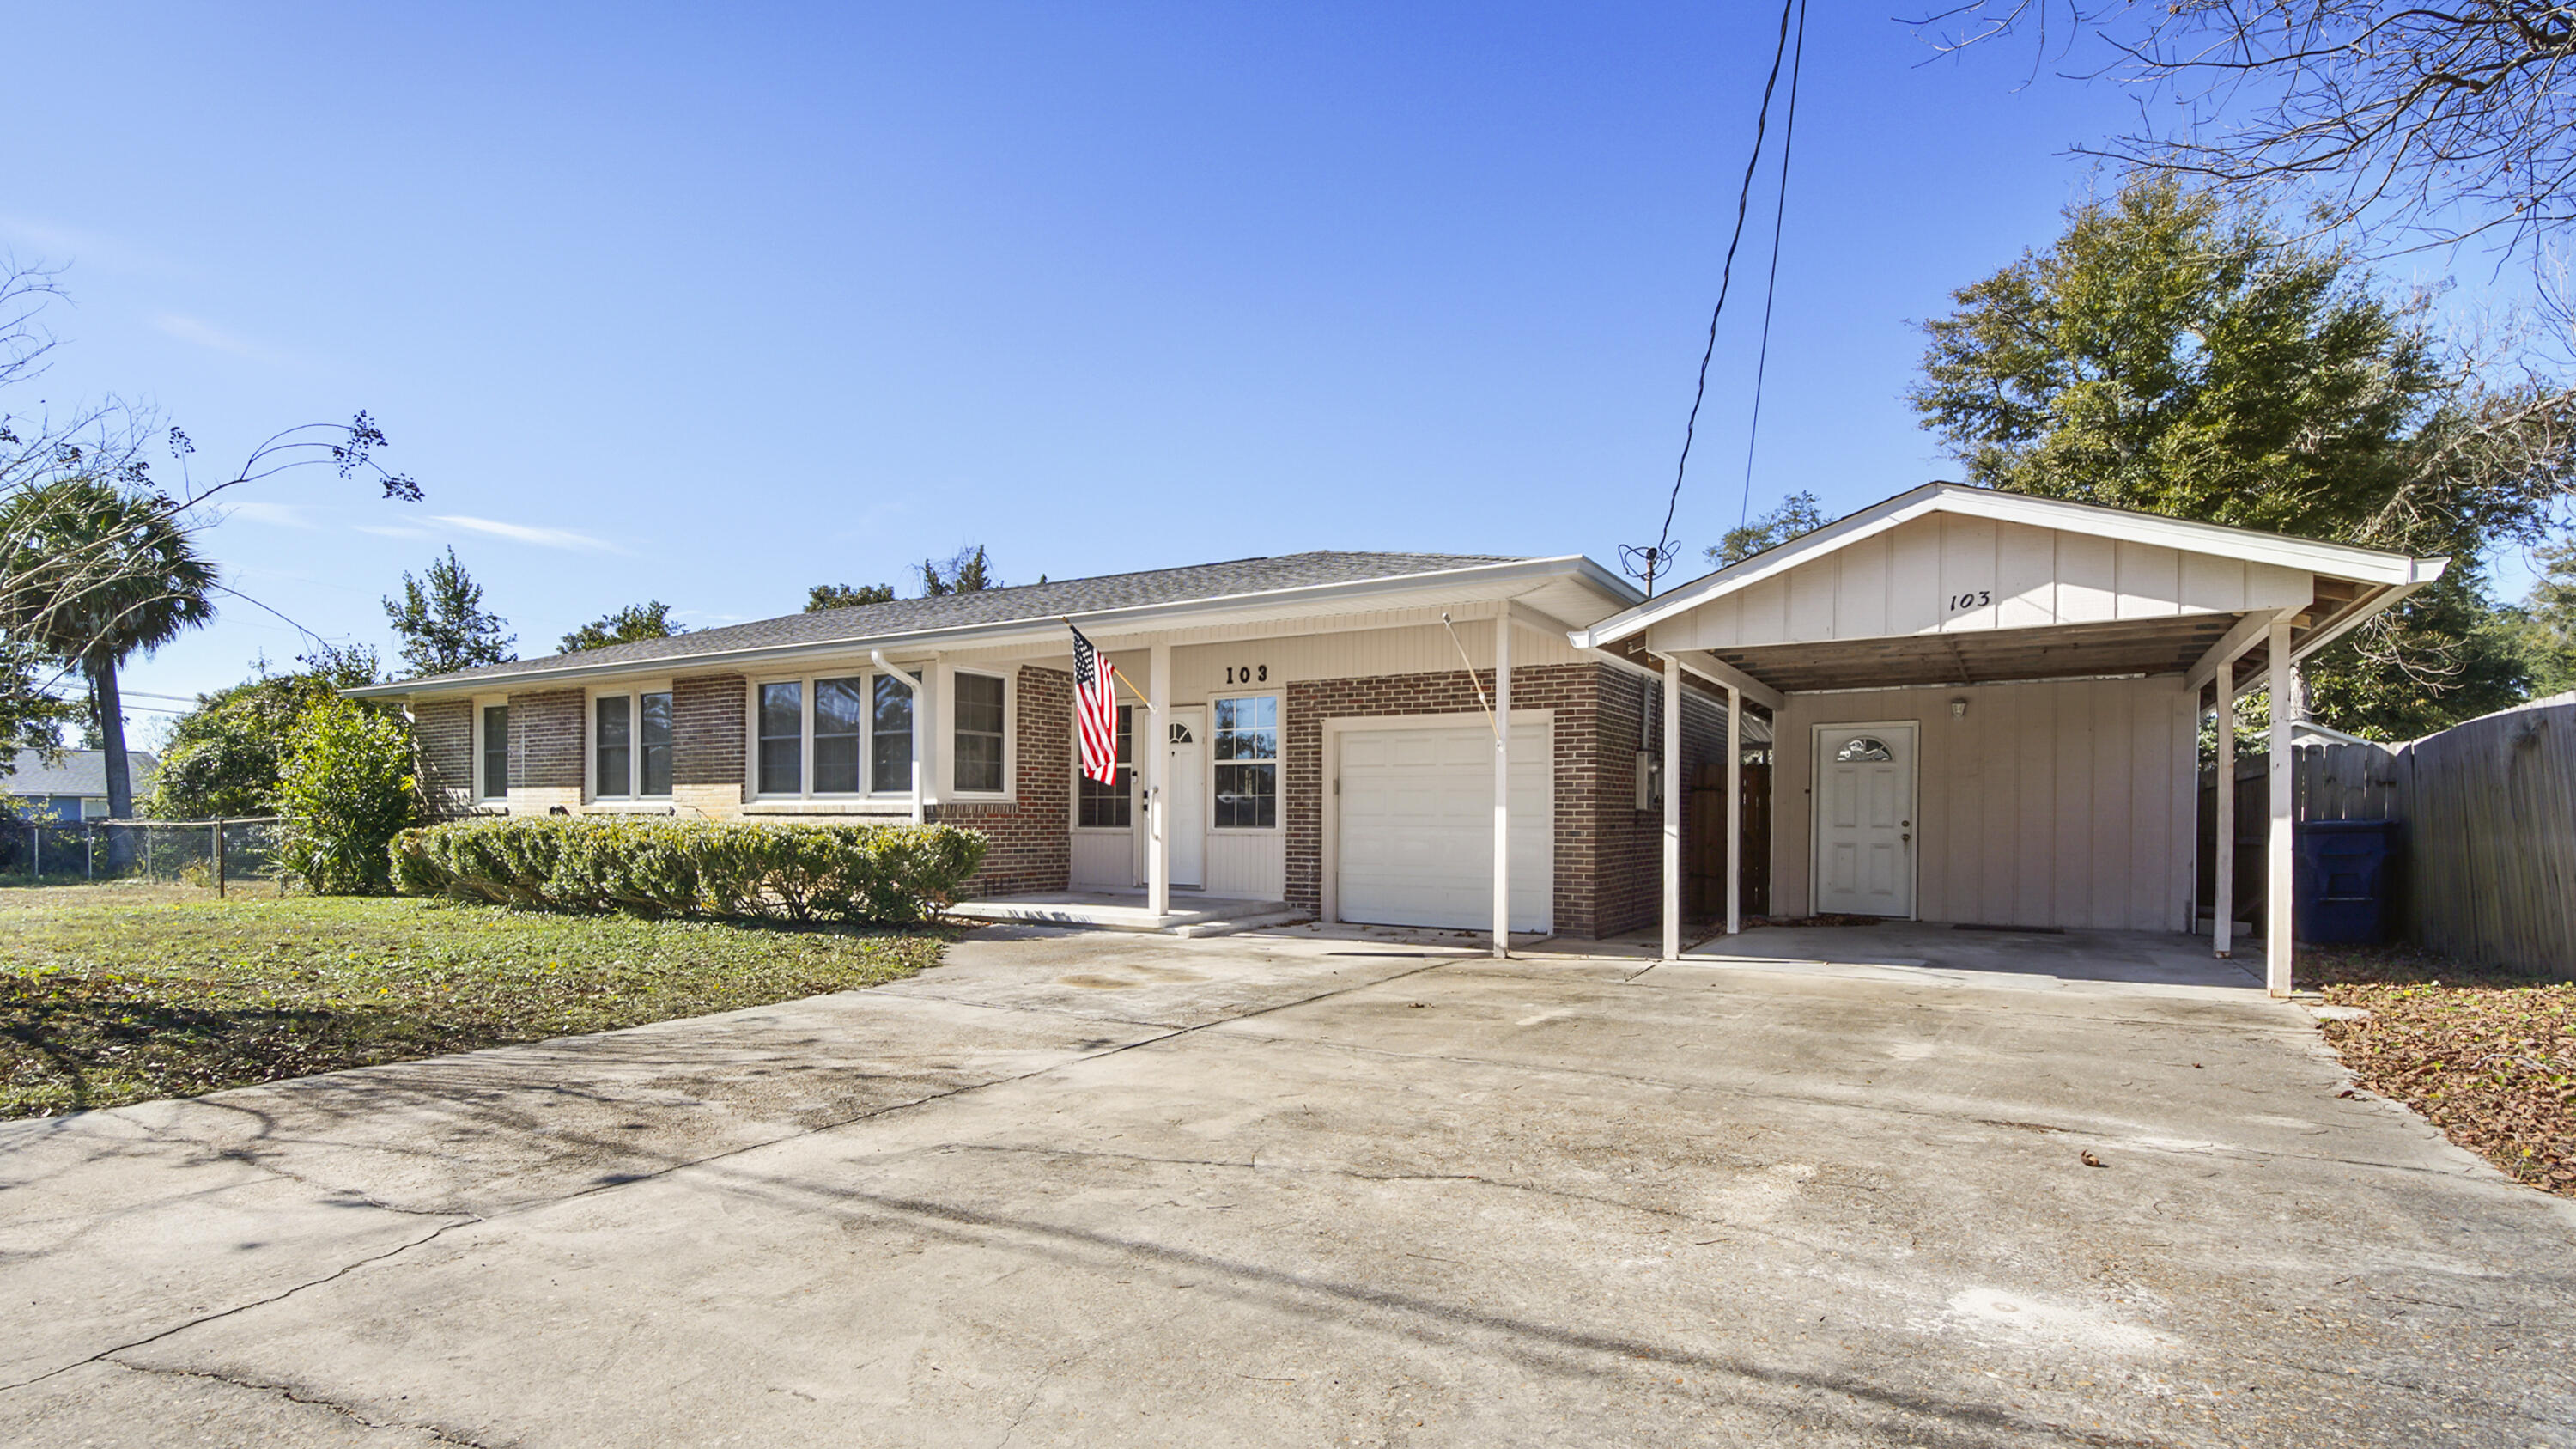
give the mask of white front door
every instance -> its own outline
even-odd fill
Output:
[[[1481,930],[1492,926],[1494,742],[1491,726],[1479,717],[1471,725],[1348,729],[1339,733],[1336,859],[1337,915],[1341,921]],[[1553,893],[1552,726],[1547,721],[1523,720],[1512,724],[1510,823],[1511,930],[1544,933],[1552,930]]]
[[[1196,888],[1204,883],[1204,854],[1207,813],[1205,802],[1204,710],[1198,709],[1172,709],[1168,726],[1166,773],[1171,884]]]
[[[1821,913],[1912,917],[1915,891],[1915,784],[1916,724],[1820,725],[1815,730],[1815,910]]]

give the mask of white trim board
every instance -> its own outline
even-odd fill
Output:
[[[1950,513],[2262,563],[2349,580],[2411,589],[2441,577],[2448,558],[2417,559],[2406,555],[2072,502],[1937,482],[1908,491],[1569,635],[1576,648],[1598,649],[1636,635],[1659,623],[1919,517]]]

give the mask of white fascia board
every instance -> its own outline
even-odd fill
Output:
[[[410,681],[343,689],[342,697],[365,699],[438,698],[638,674],[783,664],[805,659],[862,656],[871,650],[902,651],[1001,647],[1063,641],[1065,624],[1058,618],[1021,619],[833,640],[592,663],[576,663],[443,680],[424,688]],[[1638,598],[1637,591],[1584,555],[1567,555],[1408,575],[1399,575],[1066,615],[1102,641],[1122,631],[1217,623],[1291,619],[1314,612],[1314,606],[1377,597],[1441,596],[1463,585],[1472,586],[1577,578],[1614,600]]]
[[[1901,494],[1688,584],[1570,636],[1577,647],[1598,649],[1639,633],[1661,621],[1785,571],[1810,558],[1895,527],[1932,510],[1943,485],[1934,482]]]
[[[1887,500],[1604,621],[1574,637],[1578,647],[1601,647],[1638,633],[1656,623],[1776,575],[1823,554],[1930,513],[1945,512],[2271,564],[2315,574],[2382,585],[2420,585],[2441,577],[2448,558],[2417,559],[2406,555],[2073,502],[1946,483],[1931,483]]]
[[[2425,561],[2433,565],[2428,577],[2388,589],[2324,629],[2313,632],[2293,648],[2292,659],[2294,663],[2305,659],[2336,641],[2369,619],[2385,611],[2428,584],[2439,578],[2448,558]]]
[[[1939,511],[2096,535],[2199,553],[2259,562],[2355,581],[2390,585],[2423,582],[2439,576],[2448,559],[2416,559],[2407,555],[2070,501],[1944,484]]]

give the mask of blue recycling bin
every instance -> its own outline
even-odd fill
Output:
[[[2299,940],[2323,944],[2368,944],[2383,941],[2389,932],[2400,838],[2400,823],[2386,820],[2300,822],[2294,829],[2296,935]]]

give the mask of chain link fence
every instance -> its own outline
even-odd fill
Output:
[[[0,882],[15,884],[65,884],[123,880],[190,884],[226,893],[237,888],[282,889],[275,858],[281,830],[277,817],[232,820],[178,821],[101,819],[82,821],[27,820],[0,822]]]

